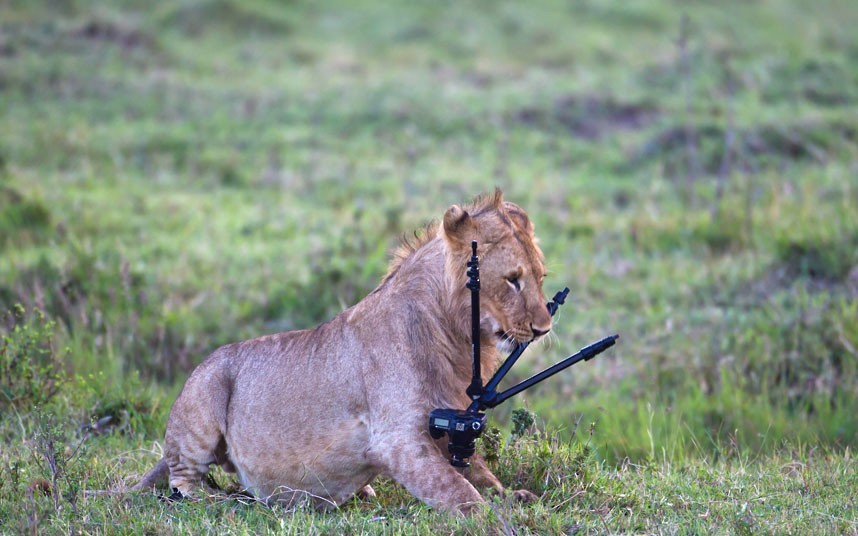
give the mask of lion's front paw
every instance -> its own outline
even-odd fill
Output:
[[[369,499],[376,498],[376,493],[370,485],[366,485],[356,492],[356,496],[360,499]]]
[[[538,496],[531,492],[525,489],[520,489],[512,492],[511,494],[514,499],[519,503],[526,504],[537,500]]]

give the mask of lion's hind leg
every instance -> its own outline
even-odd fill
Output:
[[[190,495],[204,484],[204,477],[209,473],[210,465],[216,461],[215,454],[215,448],[221,437],[212,437],[205,434],[187,433],[183,437],[170,440],[168,427],[168,438],[166,444],[165,455],[170,473],[169,479],[170,487],[176,490],[184,496]]]
[[[210,465],[216,463],[222,465],[226,470],[235,469],[227,458],[225,437],[228,390],[218,389],[205,380],[210,381],[215,378],[191,377],[173,407],[167,427],[165,442],[165,457],[170,471],[169,486],[186,497],[204,485],[203,478],[209,473]]]

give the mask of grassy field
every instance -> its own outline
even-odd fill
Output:
[[[726,533],[858,533],[854,447],[858,438],[858,36],[858,6],[848,0],[727,2],[634,1],[444,2],[281,2],[258,0],[103,1],[13,0],[0,4],[0,532],[93,533]],[[375,288],[400,237],[496,185],[532,215],[550,269],[546,294],[569,285],[572,299],[558,314],[550,344],[530,350],[511,379],[520,378],[610,332],[623,336],[618,347],[553,379],[491,413],[504,441],[496,472],[508,486],[527,487],[541,498],[523,507],[498,501],[471,520],[455,520],[433,513],[392,482],[379,482],[379,497],[322,514],[303,507],[288,511],[219,497],[171,507],[148,495],[100,496],[91,491],[129,486],[158,459],[168,410],[189,371],[220,343],[321,323]],[[512,434],[510,413],[525,406],[538,416],[526,434]]]

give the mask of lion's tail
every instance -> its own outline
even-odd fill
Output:
[[[147,490],[151,490],[154,488],[166,488],[167,486],[169,474],[169,467],[165,458],[163,458],[148,472],[147,472],[141,480],[131,488],[132,491]]]

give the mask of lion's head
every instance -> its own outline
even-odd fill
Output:
[[[542,286],[546,271],[543,255],[537,243],[532,222],[519,206],[503,200],[501,191],[497,189],[493,195],[479,198],[467,207],[451,206],[445,213],[442,223],[442,234],[448,246],[448,270],[456,284],[466,278],[463,267],[471,254],[471,240],[477,240],[480,259],[481,301],[481,328],[484,337],[490,337],[501,351],[509,351],[513,341],[528,342],[545,335],[551,328],[551,317],[547,310]]]

